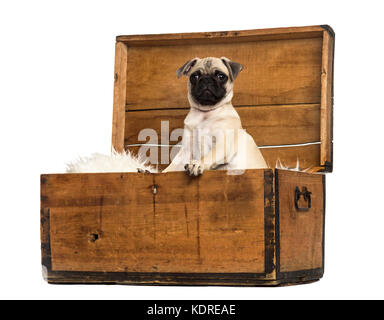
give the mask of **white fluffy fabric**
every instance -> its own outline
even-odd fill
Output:
[[[98,154],[98,153],[93,154],[89,157],[81,157],[76,160],[72,162],[67,164],[66,172],[71,173],[86,173],[109,172],[138,172],[138,168],[143,171],[148,171],[152,173],[156,173],[157,171],[155,168],[149,165],[145,164],[145,162],[129,152],[130,151],[119,153],[113,150],[111,155]]]
[[[152,166],[145,164],[145,160],[140,159],[128,151],[121,153],[114,151],[113,150],[111,155],[107,155],[95,153],[88,157],[81,157],[74,161],[67,164],[66,173],[86,173],[109,172],[138,172],[138,169],[152,173],[156,173],[159,171]],[[311,172],[311,168],[303,169],[299,167],[299,160],[297,160],[296,168],[289,168],[283,165],[283,164],[279,158],[275,163],[275,168],[296,171]]]

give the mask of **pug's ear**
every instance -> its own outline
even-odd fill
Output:
[[[199,58],[195,58],[193,59],[188,61],[181,67],[176,71],[177,77],[179,78],[183,75],[187,75],[194,65],[195,65]]]
[[[241,63],[233,62],[225,57],[221,57],[221,59],[224,64],[227,68],[229,72],[229,76],[232,82],[233,81],[234,81],[240,72],[242,69],[243,71],[243,65],[239,64]]]

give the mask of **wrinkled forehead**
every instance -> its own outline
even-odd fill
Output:
[[[213,57],[208,57],[202,59],[197,62],[191,71],[193,72],[198,71],[198,70],[204,74],[211,74],[218,70],[228,75],[228,71],[221,59]]]

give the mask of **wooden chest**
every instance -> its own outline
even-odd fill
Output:
[[[322,277],[324,269],[325,172],[332,172],[332,128],[334,31],[328,26],[306,27],[206,33],[117,36],[116,49],[112,146],[119,151],[127,149],[137,153],[142,144],[148,142],[147,153],[161,151],[156,161],[160,168],[164,167],[178,140],[168,138],[174,128],[183,128],[183,120],[188,111],[186,79],[177,81],[175,71],[189,59],[198,56],[225,56],[244,65],[245,69],[236,80],[233,103],[240,115],[244,127],[254,138],[271,169],[247,170],[243,175],[227,175],[225,171],[206,171],[201,177],[192,178],[181,172],[162,174],[118,173],[62,174],[41,174],[41,231],[43,272],[49,283],[181,284],[192,285],[275,285],[313,281]],[[158,133],[158,141],[140,141],[137,133],[149,127]],[[295,167],[298,159],[300,168],[311,168],[311,174],[275,168],[276,161],[287,167]]]

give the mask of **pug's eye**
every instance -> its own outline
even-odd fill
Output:
[[[218,74],[217,72],[217,78],[221,81],[225,80],[227,77],[225,74],[219,72]]]
[[[199,79],[200,75],[200,73],[198,72],[193,73],[190,77],[190,80],[193,81],[197,81]]]

